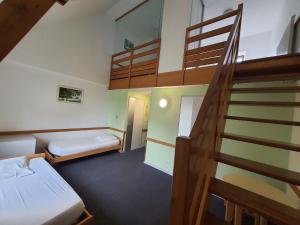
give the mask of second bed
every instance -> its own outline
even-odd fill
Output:
[[[88,156],[105,152],[116,150],[122,150],[122,140],[119,138],[111,134],[102,134],[95,137],[87,137],[63,139],[59,139],[50,141],[47,149],[44,149],[47,159],[52,163],[57,163]]]

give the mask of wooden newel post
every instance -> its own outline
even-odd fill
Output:
[[[170,212],[169,221],[169,225],[186,225],[187,211],[187,195],[189,175],[189,171],[191,151],[191,139],[188,137],[177,137],[176,142],[175,153],[175,157],[173,177],[172,195],[171,200]]]

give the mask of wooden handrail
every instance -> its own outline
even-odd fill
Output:
[[[176,154],[190,154],[187,156],[181,156],[182,160],[187,158],[188,165],[183,164],[179,159],[175,160],[174,171],[180,171],[180,165],[185,165],[185,167],[190,169],[184,174],[174,174],[173,181],[175,185],[184,182],[186,183],[180,186],[173,185],[172,200],[170,218],[170,225],[201,225],[205,216],[208,196],[208,191],[211,177],[215,176],[217,164],[214,158],[214,153],[220,151],[221,135],[225,126],[225,121],[224,117],[228,109],[228,104],[232,82],[238,51],[241,25],[243,6],[241,3],[237,10],[188,28],[186,37],[185,48],[185,56],[189,53],[189,57],[184,60],[202,60],[204,53],[209,58],[213,55],[217,60],[217,68],[205,96],[190,135],[188,141],[181,137],[177,137]],[[226,19],[232,16],[236,16],[233,24],[226,27],[196,36],[190,38],[188,33],[194,29]],[[224,46],[224,42],[219,43],[208,46],[202,46],[194,50],[188,50],[188,44],[203,38],[210,38],[226,32],[230,32],[228,38]],[[197,65],[197,62],[187,63],[184,61],[184,65]],[[211,52],[218,50],[219,55]],[[185,151],[185,149],[190,149],[190,151]],[[180,194],[180,190],[185,193]],[[179,207],[180,204],[185,206]],[[178,218],[180,222],[176,222]],[[179,208],[182,211],[178,212]],[[202,56],[195,56],[199,54]]]
[[[294,192],[297,196],[300,200],[300,190],[296,185],[290,184],[289,185]]]
[[[236,18],[233,26],[232,27],[230,34],[228,38],[229,41],[226,42],[223,55],[220,59],[217,70],[210,84],[206,94],[203,101],[198,115],[191,132],[190,136],[193,138],[198,137],[199,133],[199,129],[207,113],[209,104],[211,103],[211,101],[219,82],[225,60],[230,52],[228,51],[233,45],[234,40],[233,37],[238,28],[238,24],[241,22],[242,12],[242,5],[240,5],[239,8],[240,12]]]
[[[0,136],[9,136],[16,135],[35,134],[50,133],[65,132],[84,131],[99,130],[106,130],[106,129],[115,131],[124,134],[122,133],[126,133],[126,131],[118,129],[111,127],[90,127],[86,128],[70,128],[60,129],[56,129],[30,130],[9,131],[0,131]]]
[[[123,51],[112,55],[113,58],[117,56],[122,55],[127,53],[131,53],[129,52],[140,49],[154,44],[159,43],[161,39],[157,39],[150,41],[140,45],[136,46],[133,48],[132,49]]]
[[[197,29],[210,24],[215,23],[222,20],[235,16],[238,14],[239,10],[235,10],[230,12],[229,12],[225,14],[211,19],[200,23],[198,24],[196,24],[187,28],[187,31],[189,31]]]

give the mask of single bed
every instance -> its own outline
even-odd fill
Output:
[[[44,149],[46,154],[46,158],[52,163],[57,163],[79,158],[114,150],[122,150],[122,140],[114,135],[108,134],[104,134],[94,137],[87,137],[68,139],[63,139],[53,140],[49,142],[48,148]]]
[[[24,157],[20,157],[10,159],[0,160],[0,224],[7,225],[67,225],[76,224],[81,225],[89,223],[92,217],[85,209],[84,204],[80,198],[67,182],[41,157],[28,160]]]

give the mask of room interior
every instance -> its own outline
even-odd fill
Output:
[[[37,3],[33,1],[1,0],[0,8],[0,194],[0,225],[39,225],[43,224],[68,225],[229,225],[300,224],[300,170],[299,123],[300,33],[300,3],[296,0],[262,0],[246,1],[220,0],[44,0]]]

